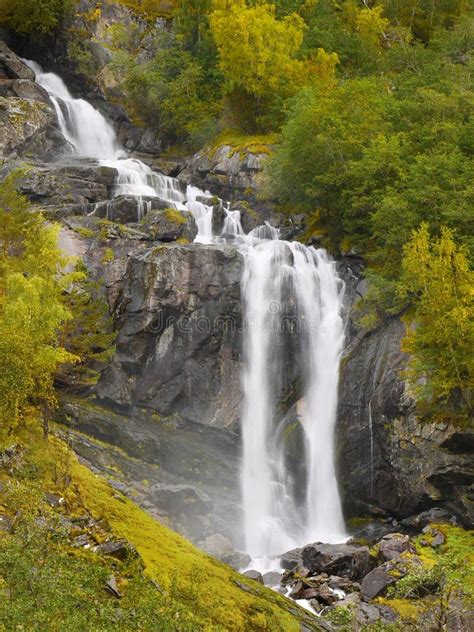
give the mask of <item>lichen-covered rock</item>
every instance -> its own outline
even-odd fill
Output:
[[[268,153],[255,153],[251,151],[237,151],[232,146],[224,144],[211,151],[206,149],[199,152],[192,157],[187,166],[180,175],[181,179],[191,178],[204,189],[209,189],[220,196],[230,199],[243,194],[250,196],[255,194],[261,187],[261,173],[264,163],[268,157]]]
[[[53,111],[46,103],[15,97],[8,98],[0,97],[0,156],[24,156],[28,155],[45,156],[56,144],[52,139],[56,119]]]
[[[148,233],[153,240],[165,242],[179,241],[186,242],[192,242],[197,234],[197,230],[193,216],[191,212],[187,211],[176,210],[171,208],[167,208],[159,210],[153,210],[146,213],[141,223],[142,228]]]

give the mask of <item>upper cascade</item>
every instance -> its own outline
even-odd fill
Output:
[[[37,63],[24,60],[36,74],[36,79],[48,92],[56,109],[60,129],[76,156],[98,159],[99,163],[117,169],[114,195],[129,195],[137,198],[137,221],[149,208],[148,197],[159,197],[174,209],[191,211],[199,231],[195,241],[206,244],[232,243],[239,249],[245,261],[242,283],[244,322],[244,347],[241,488],[242,492],[244,547],[252,557],[266,560],[311,541],[340,542],[346,538],[334,462],[334,443],[340,358],[344,337],[342,310],[343,285],[338,277],[335,264],[324,250],[280,240],[278,230],[266,222],[245,235],[238,210],[230,210],[230,205],[221,201],[226,216],[220,236],[213,234],[213,206],[201,201],[211,194],[189,184],[186,188],[178,180],[155,172],[141,161],[127,156],[118,142],[113,128],[100,113],[84,100],[72,98],[62,79],[53,73],[45,73]],[[288,427],[281,423],[277,408],[279,381],[289,360],[284,351],[285,307],[291,303],[295,308],[294,322],[290,324],[291,334],[296,342],[301,372],[302,394],[296,421],[302,435],[303,449],[297,456],[303,467],[288,458],[286,443]],[[304,471],[303,480],[296,480],[295,468]]]
[[[200,196],[208,198],[210,194],[190,185],[184,188],[177,179],[155,172],[140,160],[128,157],[118,141],[114,129],[101,113],[85,100],[73,98],[61,78],[53,72],[45,73],[39,64],[25,58],[24,62],[35,72],[36,82],[48,92],[55,109],[60,130],[70,146],[73,154],[78,157],[96,159],[102,165],[114,168],[117,172],[114,195],[130,195],[138,198],[138,215],[143,208],[142,197],[157,197],[163,200],[172,208],[179,210],[189,210],[193,214],[198,232],[196,241],[202,243],[210,243],[212,239],[212,207],[198,200]]]

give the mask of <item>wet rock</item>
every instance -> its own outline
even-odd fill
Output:
[[[382,538],[386,535],[393,532],[393,527],[390,520],[373,520],[352,529],[351,528],[352,536],[351,540],[355,541],[359,541],[361,540],[370,545],[377,543]]]
[[[302,555],[303,564],[313,573],[322,572],[348,578],[353,580],[358,579],[367,574],[371,567],[371,561],[368,547],[348,544],[339,544],[335,545],[316,543],[307,546],[303,548]]]
[[[261,573],[255,570],[248,570],[243,573],[244,576],[254,580],[258,582],[259,583],[263,584],[263,578]]]
[[[280,556],[280,564],[283,569],[288,570],[292,570],[299,566],[303,566],[303,560],[302,556],[303,548],[298,548],[289,551]]]
[[[379,544],[379,552],[378,557],[382,562],[397,559],[402,553],[406,552],[415,553],[416,551],[415,547],[410,541],[409,536],[398,533],[385,535]]]
[[[96,390],[100,398],[117,406],[140,406],[164,416],[172,415],[196,423],[222,428],[236,427],[240,414],[240,392],[235,387],[241,372],[241,337],[238,333],[241,325],[240,281],[243,259],[236,249],[225,247],[175,244],[171,246],[161,245],[139,254],[128,257],[123,283],[114,312],[117,330],[116,354],[108,368],[103,372]]]
[[[158,483],[150,487],[149,498],[155,503],[167,510],[175,514],[184,514],[187,516],[199,515],[204,514],[212,510],[212,504],[210,498],[202,491],[196,487],[189,485],[177,485]]]
[[[466,527],[474,522],[474,507],[469,491],[474,481],[470,435],[471,430],[462,431],[446,424],[419,423],[413,401],[406,390],[402,377],[408,358],[401,350],[401,341],[405,334],[405,326],[400,320],[394,319],[388,321],[374,332],[358,332],[356,324],[349,326],[354,336],[349,342],[341,368],[339,403],[337,451],[339,458],[340,485],[346,515],[360,515],[370,512],[372,506],[378,506],[399,520],[440,503],[447,512],[454,513]],[[466,447],[461,454],[457,447],[465,442]]]
[[[328,584],[330,588],[344,591],[346,593],[352,593],[360,591],[361,587],[358,582],[353,582],[345,578],[340,577],[336,576],[330,576],[328,579]]]
[[[279,585],[281,581],[282,575],[278,572],[274,571],[270,571],[264,574],[263,575],[263,583],[267,586],[273,587]]]
[[[361,585],[361,590],[362,594],[365,599],[372,599],[377,596],[383,594],[389,586],[396,582],[395,578],[388,573],[384,568],[378,567],[369,572],[362,580]]]

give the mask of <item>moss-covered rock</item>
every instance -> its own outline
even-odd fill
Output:
[[[54,132],[55,116],[51,108],[43,102],[15,97],[0,97],[0,156],[16,155],[21,156],[31,155],[42,156],[55,145],[52,137]]]

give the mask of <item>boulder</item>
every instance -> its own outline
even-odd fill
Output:
[[[364,576],[361,583],[361,590],[362,594],[365,599],[372,599],[377,596],[383,594],[389,586],[395,583],[396,579],[385,569],[381,567],[377,567]]]
[[[166,207],[164,210],[152,210],[147,212],[143,219],[142,224],[143,229],[147,231],[151,238],[158,241],[169,242],[180,240],[184,240],[191,243],[197,235],[197,230],[192,213],[188,211],[180,211]]]
[[[36,156],[46,156],[58,142],[54,137],[57,132],[55,115],[52,109],[43,102],[14,97],[8,98],[0,97],[0,156],[21,156],[32,153]]]
[[[396,559],[404,552],[415,553],[416,551],[415,547],[410,541],[409,536],[398,533],[385,535],[379,543],[378,548],[379,550],[378,555],[379,559],[383,562]]]
[[[289,551],[280,556],[280,564],[283,569],[288,570],[292,570],[299,566],[303,566],[303,560],[302,556],[303,548],[297,548]]]
[[[224,553],[221,558],[221,561],[230,566],[235,570],[239,571],[249,565],[251,561],[251,557],[247,554],[236,551],[231,551],[233,552]]]
[[[263,581],[264,585],[272,587],[280,585],[281,580],[282,576],[279,572],[274,571],[270,571],[263,574]]]
[[[365,576],[371,568],[371,560],[368,547],[349,544],[328,544],[314,543],[303,548],[302,555],[303,564],[313,573],[317,573],[324,572],[328,574],[336,575],[350,579],[355,580]]]
[[[0,78],[9,79],[22,79],[34,82],[35,78],[35,74],[7,45],[4,41],[0,41]]]
[[[227,554],[235,552],[230,540],[221,534],[214,534],[209,536],[200,544],[200,548],[204,551],[216,558],[220,559]]]
[[[157,505],[174,514],[185,514],[186,516],[201,515],[208,513],[212,508],[212,502],[205,492],[194,486],[182,484],[170,484],[158,483],[150,487],[148,498]]]
[[[427,526],[432,523],[438,524],[447,523],[456,523],[456,519],[450,511],[440,507],[434,507],[428,510],[404,519],[402,522],[403,527],[412,532],[420,532]]]
[[[0,96],[3,97],[20,97],[19,98],[42,102],[50,107],[52,104],[48,94],[45,89],[36,83],[25,79],[0,79]]]
[[[258,571],[254,570],[248,570],[243,573],[244,576],[254,580],[262,584],[264,583],[263,580],[262,574]]]

